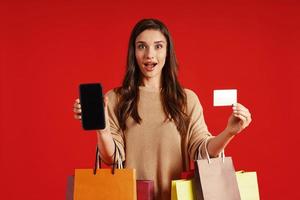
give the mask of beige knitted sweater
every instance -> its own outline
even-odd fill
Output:
[[[173,121],[165,121],[165,116],[160,97],[160,91],[155,91],[145,87],[140,87],[140,97],[138,105],[138,112],[142,120],[141,124],[137,124],[130,116],[127,121],[127,130],[124,132],[120,130],[118,121],[115,114],[115,109],[117,102],[117,98],[116,93],[112,90],[107,93],[109,99],[108,110],[112,135],[121,153],[121,158],[125,163],[125,168],[136,168],[137,179],[142,180],[154,180],[155,200],[168,200],[171,196],[171,180],[178,179],[182,171],[189,169],[190,160],[193,160],[198,152],[205,159],[205,141],[212,137],[208,130],[204,120],[203,110],[196,94],[189,89],[185,89],[187,97],[187,113],[191,118],[186,136],[182,138]]]

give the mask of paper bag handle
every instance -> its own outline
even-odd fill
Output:
[[[97,144],[96,151],[96,155],[94,167],[93,172],[94,176],[96,173],[98,168],[102,169],[101,168],[101,158],[98,146]],[[114,157],[112,170],[112,174],[116,173],[115,172],[116,155],[117,152],[120,153],[114,140],[113,139],[115,147],[114,152]]]
[[[208,141],[207,143],[208,139],[206,139],[205,142],[205,152],[207,157],[208,163],[211,163],[211,159],[208,152],[208,147],[207,149]],[[224,164],[225,159],[225,156],[224,149],[219,153],[219,157],[221,157]]]

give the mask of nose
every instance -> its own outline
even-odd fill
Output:
[[[155,51],[153,47],[152,49],[151,47],[147,49],[146,54],[146,59],[153,59],[155,55]]]

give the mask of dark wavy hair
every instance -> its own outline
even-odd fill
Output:
[[[131,33],[127,55],[127,64],[126,73],[121,87],[115,89],[119,99],[115,110],[120,127],[124,132],[126,129],[126,121],[130,115],[135,121],[135,122],[140,124],[142,120],[138,112],[139,91],[139,87],[141,84],[141,80],[142,74],[137,63],[135,55],[135,44],[137,36],[145,30],[159,30],[165,37],[167,41],[167,53],[165,65],[162,69],[162,84],[161,97],[163,109],[166,115],[166,120],[173,120],[179,132],[184,135],[187,130],[187,123],[188,117],[186,114],[186,107],[187,105],[186,94],[179,82],[177,77],[178,65],[171,36],[166,26],[160,21],[156,19],[143,19],[136,24]]]

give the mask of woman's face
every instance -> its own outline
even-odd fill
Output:
[[[145,78],[159,78],[160,80],[162,69],[164,66],[166,58],[167,52],[167,42],[165,36],[158,30],[154,30],[150,29],[144,31],[137,36],[135,43],[135,54],[137,62],[139,66],[139,68]]]

